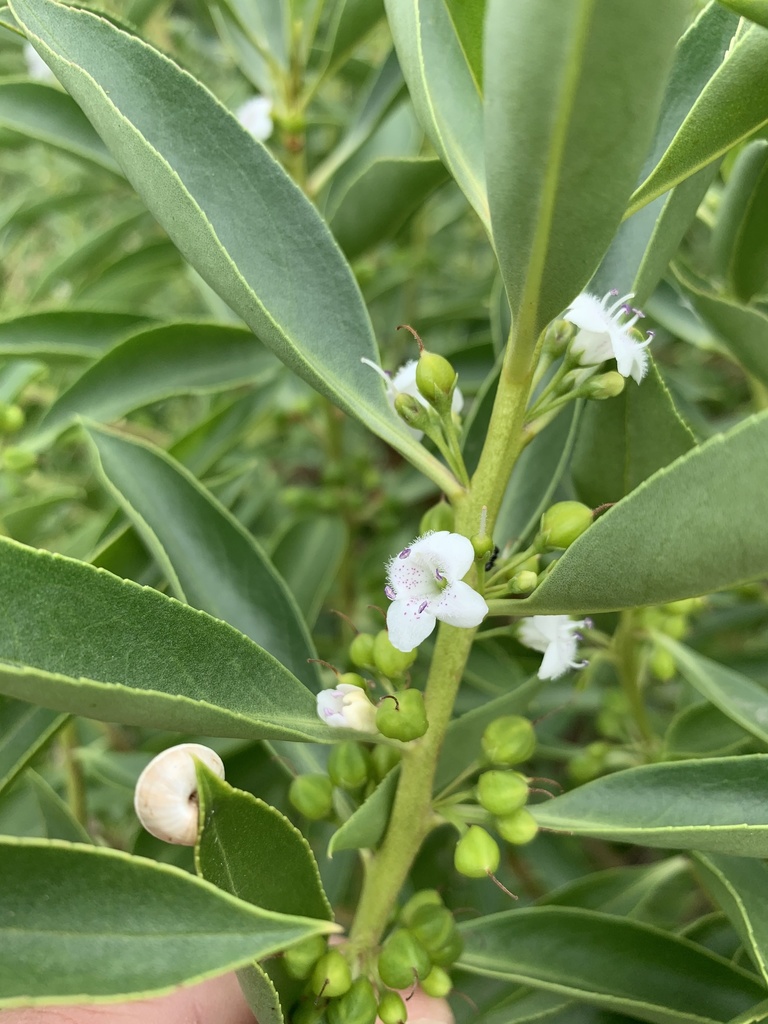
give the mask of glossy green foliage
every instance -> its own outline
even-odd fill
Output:
[[[763,291],[768,277],[768,248],[762,228],[768,216],[768,141],[756,140],[745,147],[739,155],[728,178],[718,211],[717,223],[711,240],[716,270],[731,291],[741,300],[747,302],[756,293]]]
[[[568,908],[538,908],[512,911],[468,922],[460,927],[466,947],[459,964],[466,970],[570,996],[654,1024],[726,1022],[761,998],[763,987],[755,977],[699,946],[649,926],[593,912]]]
[[[601,778],[534,808],[535,817],[541,826],[573,833],[664,848],[681,849],[687,848],[750,857],[768,857],[768,814],[762,794],[768,772],[768,755],[757,754],[738,757],[717,758],[641,766]]]
[[[8,839],[0,843],[0,866],[4,880],[4,923],[0,924],[4,953],[0,967],[0,1006],[113,999],[163,992],[182,984],[219,974],[279,950],[310,935],[330,930],[325,922],[263,911],[177,869],[107,849],[59,843],[43,843]]]
[[[68,716],[27,703],[6,698],[0,698],[0,792],[10,785],[29,763],[47,744],[66,721]]]

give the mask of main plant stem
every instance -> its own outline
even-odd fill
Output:
[[[361,952],[377,946],[386,927],[397,899],[423,841],[436,822],[432,809],[433,785],[437,763],[476,631],[440,625],[424,697],[430,726],[424,737],[411,743],[404,752],[397,791],[385,839],[369,865],[350,935],[350,941],[354,949]],[[466,493],[456,501],[456,531],[468,537],[478,533],[482,507],[487,507],[489,533],[496,518],[509,477],[524,444],[523,430],[535,359],[520,373],[514,366],[514,352],[511,340],[501,374],[488,432],[477,470]]]

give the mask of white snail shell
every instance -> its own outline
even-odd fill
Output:
[[[193,847],[197,839],[198,819],[197,782],[194,759],[198,759],[222,779],[225,773],[223,764],[217,753],[204,745],[193,743],[183,743],[167,749],[155,757],[141,773],[135,788],[134,805],[137,816],[144,828],[154,836],[166,842]]]

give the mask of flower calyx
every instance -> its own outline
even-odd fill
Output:
[[[406,742],[419,738],[427,732],[428,722],[422,692],[416,689],[408,689],[399,692],[397,696],[389,694],[383,698],[376,713],[376,725],[379,732],[386,737]]]

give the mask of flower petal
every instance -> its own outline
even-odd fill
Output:
[[[460,534],[447,531],[437,531],[417,539],[411,546],[411,550],[422,558],[441,570],[442,574],[450,581],[462,579],[472,566],[474,559],[474,550],[469,539]]]
[[[645,349],[648,343],[640,343],[627,332],[622,330],[613,330],[611,334],[611,342],[619,373],[626,378],[630,376],[639,384],[642,380],[646,372],[648,359]]]
[[[387,611],[387,624],[390,641],[396,649],[406,653],[412,651],[432,633],[436,624],[436,619],[431,606],[423,607],[423,602],[417,599],[394,600]]]
[[[547,648],[537,673],[539,678],[544,679],[554,679],[558,678],[567,672],[570,666],[571,659],[565,657],[558,644],[552,643]],[[574,649],[573,653],[575,653],[575,639],[574,642]]]
[[[600,334],[606,331],[611,322],[611,318],[600,299],[588,293],[580,293],[575,299],[564,315],[564,319],[583,330]]]
[[[484,598],[465,582],[455,581],[448,586],[437,601],[433,603],[432,607],[437,618],[449,625],[465,628],[470,628],[478,626],[488,613],[488,606]]]

